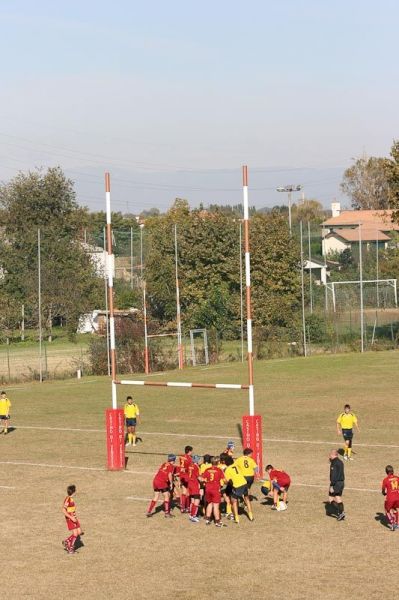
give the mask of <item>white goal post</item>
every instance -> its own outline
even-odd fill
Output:
[[[355,280],[339,281],[329,282],[325,284],[326,286],[327,292],[330,292],[332,300],[333,308],[333,312],[336,312],[336,286],[339,286],[353,284],[357,285],[362,286],[363,289],[366,284],[375,284],[376,288],[377,300],[376,304],[378,307],[379,287],[385,286],[393,289],[393,294],[395,307],[398,308],[397,287],[397,279],[377,279],[373,280]]]
[[[191,329],[189,333],[190,333],[190,338],[191,356],[192,364],[193,366],[202,365],[208,365],[209,363],[208,341],[207,334],[207,329]],[[196,350],[195,343],[195,338],[201,335],[202,336],[203,342],[204,362],[198,360],[197,354],[198,350]]]

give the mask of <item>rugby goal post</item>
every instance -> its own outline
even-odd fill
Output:
[[[247,166],[242,167],[243,181],[244,219],[245,269],[246,293],[247,325],[247,344],[248,384],[216,383],[173,382],[145,380],[118,380],[116,370],[115,341],[115,330],[113,296],[113,279],[111,269],[107,268],[108,276],[109,307],[110,315],[110,341],[112,389],[112,409],[106,410],[107,436],[107,447],[108,469],[115,470],[121,470],[125,468],[125,455],[123,410],[117,408],[117,385],[133,385],[155,387],[192,388],[240,390],[248,390],[249,402],[249,414],[243,416],[243,437],[242,442],[244,448],[252,447],[254,454],[254,458],[258,465],[258,478],[263,472],[262,427],[262,420],[260,415],[255,415],[254,400],[253,358],[252,345],[252,322],[251,299],[250,267],[249,226],[248,188]],[[107,229],[107,263],[108,267],[112,264],[112,241],[110,191],[110,174],[106,173],[105,178]]]

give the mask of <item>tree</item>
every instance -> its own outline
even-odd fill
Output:
[[[2,265],[5,275],[3,285],[5,291],[17,305],[24,303],[27,315],[37,315],[38,301],[37,285],[38,263],[38,228],[41,234],[41,257],[43,322],[50,332],[53,318],[60,317],[66,319],[70,333],[75,332],[79,317],[83,313],[92,309],[102,297],[103,280],[97,277],[90,259],[78,241],[80,224],[79,216],[84,212],[76,203],[72,181],[66,178],[59,167],[49,169],[45,172],[38,170],[26,174],[20,173],[13,179],[0,187],[0,206],[3,210],[4,233],[0,248]]]
[[[394,140],[390,153],[391,158],[387,160],[386,165],[387,178],[390,188],[390,207],[394,209],[394,215],[393,217],[396,222],[399,222],[399,140]]]
[[[364,156],[355,160],[353,165],[344,172],[343,179],[341,186],[342,191],[350,197],[353,209],[388,209],[390,200],[390,187],[388,169],[389,159],[378,157],[370,157]]]
[[[295,205],[292,216],[294,221],[298,222],[303,221],[304,223],[308,222],[320,223],[324,220],[325,216],[325,212],[321,203],[315,199],[305,199],[301,204]]]

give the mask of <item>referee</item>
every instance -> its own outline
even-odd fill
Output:
[[[329,500],[330,505],[337,514],[337,521],[341,521],[345,519],[344,505],[342,501],[342,496],[345,484],[344,465],[340,459],[336,450],[332,450],[329,455],[330,465],[330,477]]]

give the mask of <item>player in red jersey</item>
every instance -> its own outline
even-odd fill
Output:
[[[65,517],[67,527],[71,534],[69,537],[63,540],[62,544],[69,554],[75,554],[75,543],[77,539],[82,533],[79,520],[77,519],[76,512],[76,505],[73,496],[76,492],[76,485],[70,485],[67,489],[67,495],[64,501],[62,511]]]
[[[273,504],[272,509],[277,511],[278,505],[278,501],[281,494],[285,506],[287,502],[287,496],[289,487],[291,483],[291,478],[285,471],[276,469],[270,464],[266,466],[266,471],[268,474],[270,480],[273,493]]]
[[[221,520],[220,513],[221,491],[221,486],[224,482],[224,472],[218,467],[219,461],[219,457],[213,457],[211,461],[212,466],[205,471],[201,476],[201,480],[205,483],[206,518],[206,523],[207,525],[211,524],[212,514],[214,517],[216,527],[223,527]]]
[[[180,509],[182,513],[186,512],[187,513],[189,512],[190,500],[188,489],[188,468],[192,463],[192,454],[193,448],[189,445],[185,447],[185,451],[184,455],[179,456],[178,474],[180,481]]]
[[[174,464],[176,460],[176,455],[170,453],[167,458],[167,462],[164,462],[159,468],[153,480],[154,495],[148,507],[146,516],[150,517],[154,514],[153,511],[159,498],[160,494],[163,494],[164,502],[164,507],[165,517],[171,517],[170,508],[171,491],[173,483],[173,476],[175,468]]]
[[[187,471],[188,477],[188,492],[190,499],[190,518],[189,516],[190,522],[199,523],[198,512],[200,500],[200,483],[198,478],[200,474],[199,463],[200,458],[197,454],[192,457],[192,463],[188,467]]]
[[[385,471],[387,475],[382,482],[382,493],[385,497],[385,510],[389,525],[391,530],[399,529],[399,477],[394,474],[394,470],[391,465],[387,465]]]

